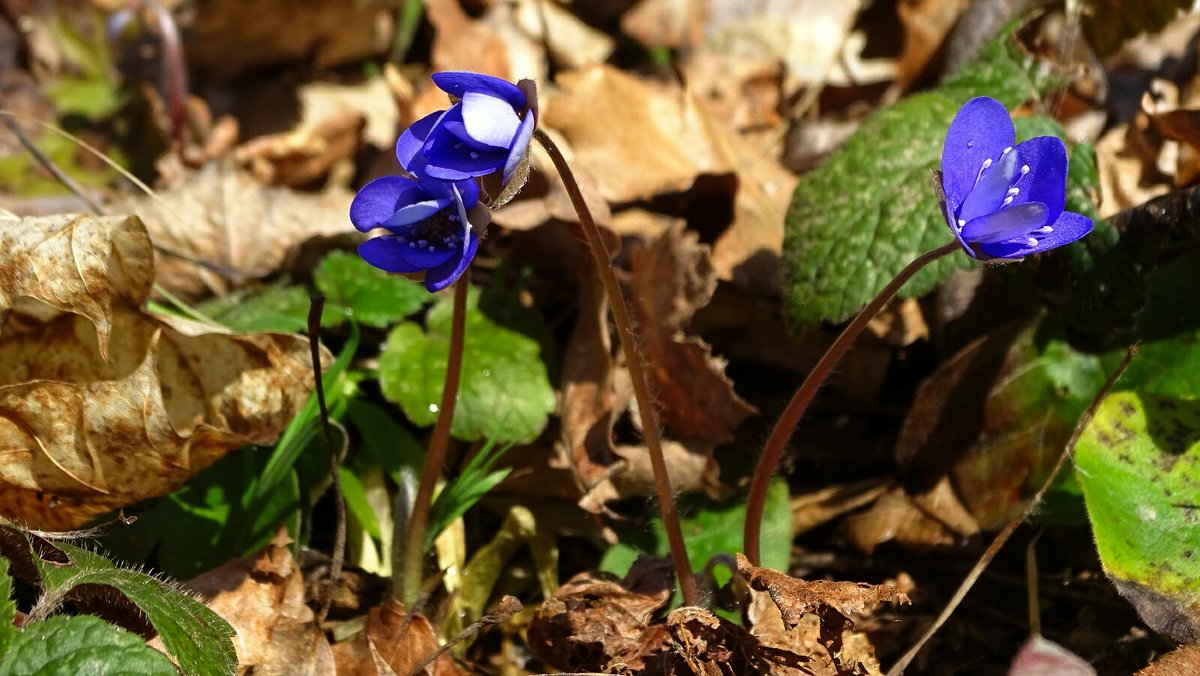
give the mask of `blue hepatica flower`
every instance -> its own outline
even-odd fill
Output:
[[[397,176],[388,176],[371,181],[358,192],[350,206],[350,218],[357,229],[366,232],[379,228],[387,229],[391,234],[373,238],[360,245],[358,253],[369,264],[392,273],[425,273],[425,287],[433,293],[442,290],[459,278],[473,259],[480,239],[468,216],[478,221],[477,226],[486,225],[487,210],[474,209],[479,201],[480,189],[474,180],[452,182],[423,178],[414,179]]]
[[[1087,216],[1064,210],[1068,161],[1064,143],[1056,137],[1041,136],[1016,144],[1014,127],[1005,106],[994,98],[980,97],[968,101],[957,113],[946,136],[942,157],[943,208],[951,230],[969,255],[981,260],[1022,258],[1076,241],[1092,230],[1093,223]]]
[[[449,109],[431,114],[418,121],[402,134],[397,143],[397,155],[402,166],[411,173],[444,180],[454,181],[500,173],[504,184],[514,175],[526,154],[536,121],[528,96],[522,88],[505,80],[472,72],[442,72],[431,75],[434,83],[456,101]]]

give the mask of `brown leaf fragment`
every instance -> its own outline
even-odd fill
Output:
[[[39,265],[38,276],[61,277],[67,290],[52,296],[57,308],[28,296],[20,298],[0,326],[0,398],[0,516],[28,526],[48,530],[75,528],[98,514],[172,491],[227,452],[250,443],[272,444],[303,404],[313,377],[307,341],[297,336],[278,334],[233,335],[220,328],[146,313],[128,302],[145,298],[153,275],[148,239],[137,218],[129,218],[120,229],[107,231],[114,239],[126,239],[116,264],[96,266],[93,251],[105,251],[103,245],[41,248],[43,255],[19,259]],[[32,239],[50,233],[89,232],[85,216],[65,231],[55,219],[0,220],[0,238],[8,237],[12,228],[23,229]],[[105,355],[98,326],[87,314],[99,306],[105,330],[115,337]],[[69,279],[83,269],[92,296],[70,288]]]
[[[0,210],[0,249],[5,255],[0,260],[0,330],[19,298],[29,298],[40,301],[56,309],[84,316],[95,325],[101,355],[107,360],[113,321],[113,305],[122,302],[138,305],[145,301],[154,273],[150,242],[145,227],[133,216],[90,217],[70,214],[22,219]]]
[[[305,583],[299,567],[292,556],[286,531],[281,529],[272,542],[256,556],[232,561],[190,581],[185,585],[205,598],[209,607],[229,622],[237,632],[235,643],[240,673],[315,676],[332,673],[334,666],[333,653],[311,610],[305,603]]]
[[[669,562],[642,557],[633,566],[624,580],[619,582],[604,574],[582,572],[564,584],[555,595],[538,608],[527,630],[529,646],[538,658],[563,670],[578,671],[606,671],[619,663],[631,665],[645,651],[645,642],[655,637],[648,623],[654,613],[666,603],[670,596],[671,572]]]
[[[219,293],[229,290],[230,282],[258,278],[276,272],[304,241],[315,236],[353,233],[346,217],[353,194],[346,188],[332,188],[318,194],[301,193],[289,189],[264,185],[248,172],[237,168],[232,160],[209,163],[198,171],[186,173],[178,182],[159,192],[158,199],[134,196],[120,198],[109,205],[110,211],[140,214],[156,246],[179,255],[159,255],[156,280],[170,291],[190,297],[209,291]]]
[[[1151,664],[1137,672],[1135,676],[1191,676],[1200,672],[1200,645],[1194,644],[1188,644],[1180,647],[1155,659]]]
[[[956,545],[980,532],[979,525],[959,500],[949,480],[944,477],[932,490],[916,496],[909,496],[902,487],[894,486],[884,492],[870,509],[850,516],[842,523],[842,531],[852,544],[863,552],[871,553],[878,544],[895,541],[903,546],[921,549]]]
[[[252,174],[265,184],[301,188],[318,184],[337,164],[349,162],[359,147],[366,124],[365,117],[353,110],[342,110],[335,114],[288,132],[257,138],[239,147],[235,153],[238,161],[248,166]]]
[[[369,611],[365,628],[354,636],[333,646],[338,675],[383,676],[393,674],[407,676],[439,648],[438,640],[429,621],[421,615],[410,615],[400,603],[391,600]],[[416,673],[422,676],[458,676],[464,673],[447,653]]]
[[[677,224],[648,246],[636,248],[630,254],[632,271],[629,284],[633,312],[661,410],[661,420],[678,440],[705,440],[714,446],[732,441],[735,428],[756,411],[735,393],[732,382],[724,375],[724,362],[712,356],[708,345],[698,338],[685,336],[684,329],[696,311],[708,304],[718,283],[709,257],[709,248],[698,242],[698,235]]]
[[[798,626],[805,614],[816,612],[821,608],[832,608],[848,621],[852,616],[865,614],[871,607],[882,603],[905,604],[911,603],[902,591],[888,585],[872,585],[864,583],[840,582],[821,580],[799,580],[778,571],[754,566],[739,552],[737,558],[739,572],[753,589],[767,592],[780,609],[785,624],[790,627]]]

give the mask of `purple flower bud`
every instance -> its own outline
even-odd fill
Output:
[[[378,228],[386,228],[391,234],[373,238],[360,245],[358,253],[369,264],[392,273],[425,273],[425,287],[432,292],[441,291],[459,278],[473,259],[480,242],[476,227],[482,228],[487,223],[472,221],[486,220],[487,209],[475,209],[481,192],[475,180],[452,182],[423,178],[413,179],[397,176],[388,176],[371,181],[358,192],[350,206],[350,219],[358,230],[365,232]]]
[[[1042,136],[1015,145],[1015,131],[1005,105],[994,99],[980,96],[965,103],[952,122],[944,143],[941,175],[942,207],[951,231],[969,255],[980,260],[1017,259],[1071,243],[1085,236],[1094,227],[1091,218],[1064,210],[1068,161],[1065,146],[1059,138]]]
[[[469,72],[441,72],[431,76],[436,85],[456,99],[449,109],[431,114],[413,124],[398,140],[396,151],[401,165],[410,173],[448,181],[457,181],[499,173],[503,184],[507,184],[519,167],[527,151],[536,120],[526,93],[517,85],[495,77]]]

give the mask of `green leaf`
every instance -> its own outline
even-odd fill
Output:
[[[490,439],[500,442],[529,441],[541,432],[555,406],[555,396],[544,359],[546,331],[539,314],[520,305],[515,294],[506,290],[501,298],[491,287],[483,300],[474,288],[468,296],[462,376],[451,431],[456,438],[472,441]],[[383,396],[399,405],[416,425],[427,426],[435,422],[446,375],[453,301],[444,297],[429,312],[426,331],[413,322],[400,324],[391,331],[380,356],[379,375]]]
[[[1200,530],[1197,525],[1200,502],[1200,400],[1119,391],[1106,397],[1076,448],[1076,462],[1095,539],[1105,571],[1153,629],[1183,640],[1194,640],[1200,621]]]
[[[512,472],[510,467],[493,472],[493,467],[512,446],[512,443],[501,447],[493,440],[489,440],[470,460],[460,474],[449,482],[439,494],[431,507],[430,522],[426,535],[425,549],[430,550],[437,536],[454,521],[463,515],[487,493],[505,479]]]
[[[378,520],[368,500],[365,488],[363,484],[355,473],[346,467],[339,467],[339,479],[341,491],[347,507],[363,528],[369,535],[377,540],[382,539],[382,534]]]
[[[730,555],[743,550],[743,527],[746,511],[745,500],[743,496],[720,502],[700,500],[687,510],[687,516],[680,521],[692,568],[699,571],[716,555]],[[762,523],[762,567],[786,571],[790,561],[792,539],[792,524],[787,483],[781,480],[774,480],[769,487]],[[600,564],[600,569],[623,577],[641,552],[661,557],[670,555],[662,518],[657,516],[652,523],[651,531],[625,535],[606,552]],[[728,571],[716,572],[717,584],[724,584],[730,577]]]
[[[307,318],[311,302],[310,295],[303,287],[276,284],[254,294],[236,293],[214,299],[200,305],[198,309],[215,320],[236,331],[243,332],[305,332],[307,328]]]
[[[330,308],[323,320],[324,325],[332,326],[351,318],[363,325],[384,328],[417,312],[434,298],[423,286],[401,276],[389,274],[368,264],[355,254],[343,251],[334,251],[325,258],[314,273],[314,284],[325,295]]]
[[[13,588],[12,580],[9,574],[10,563],[7,558],[0,557],[0,655],[4,655],[7,651],[17,632],[13,624],[16,613],[16,605],[12,598]]]
[[[1012,107],[1046,93],[1058,81],[1042,75],[1033,60],[1022,53],[1007,30],[984,46],[972,62],[933,92],[918,94],[875,113],[826,161],[799,181],[786,220],[783,256],[785,311],[794,330],[821,321],[843,321],[859,309],[914,257],[953,240],[931,189],[930,171],[937,168],[946,130],[959,107],[972,96],[989,95]],[[903,297],[920,296],[967,261],[965,255],[941,259],[918,273],[900,292]]]
[[[60,542],[54,544],[70,558],[71,565],[49,563],[34,555],[34,561],[38,568],[44,592],[41,604],[50,599],[65,599],[71,591],[86,586],[98,586],[111,588],[127,598],[141,610],[162,639],[167,650],[178,662],[184,673],[199,676],[222,676],[232,673],[237,663],[233,642],[234,630],[224,619],[187,594],[150,575],[134,570],[118,568],[109,560],[91,551]]]
[[[165,655],[147,646],[142,638],[111,625],[94,616],[59,616],[28,625],[15,639],[0,659],[0,674],[15,676],[27,675],[126,674],[133,676],[176,676],[178,670]],[[233,673],[230,669],[219,673]]]
[[[425,451],[416,438],[385,409],[373,403],[360,399],[353,399],[348,402],[346,415],[351,425],[360,432],[362,443],[350,461],[355,468],[376,466],[382,468],[398,486],[401,482],[400,470],[405,467],[420,469],[423,464]]]

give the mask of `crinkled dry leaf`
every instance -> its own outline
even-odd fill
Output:
[[[848,621],[852,616],[865,614],[873,607],[883,603],[910,604],[908,597],[900,590],[890,586],[820,580],[807,581],[794,578],[778,571],[753,566],[745,556],[738,552],[737,557],[738,571],[745,578],[752,589],[767,592],[780,610],[785,624],[790,627],[798,626],[805,614],[816,613],[822,608],[831,608]]]
[[[1156,167],[1161,149],[1161,138],[1152,130],[1148,129],[1149,123],[1142,113],[1131,122],[1109,129],[1096,144],[1096,155],[1100,178],[1101,196],[1098,206],[1100,217],[1107,218],[1171,191],[1171,179]]]
[[[263,183],[294,188],[302,188],[319,183],[336,165],[350,161],[359,147],[366,120],[356,111],[342,110],[313,124],[301,126],[293,131],[257,138],[239,147],[236,152],[237,159],[248,166],[252,174]]]
[[[346,217],[353,194],[348,189],[332,188],[320,194],[310,194],[264,185],[248,173],[236,168],[231,161],[209,163],[198,171],[187,174],[176,184],[159,193],[162,201],[140,196],[120,198],[109,207],[112,211],[136,213],[143,218],[156,246],[207,265],[202,266],[176,256],[159,256],[157,263],[157,281],[173,292],[194,296],[205,291],[221,292],[228,289],[228,282],[265,276],[277,271],[300,243],[314,236],[343,234],[350,232]]]
[[[57,308],[30,296],[20,298],[0,329],[0,362],[9,365],[0,375],[0,513],[7,519],[43,529],[74,528],[98,514],[172,491],[227,452],[250,443],[272,444],[303,404],[312,378],[307,340],[284,334],[236,335],[182,319],[154,316],[133,307],[131,301],[145,298],[152,275],[151,252],[144,228],[136,218],[105,221],[112,229],[89,225],[91,218],[0,219],[0,240],[14,241],[13,228],[31,241],[40,237],[49,243],[37,255],[18,259],[38,266],[37,275],[16,275],[14,279],[66,279],[51,297]],[[79,238],[77,247],[53,246],[62,239]],[[101,350],[103,337],[111,335],[106,356]],[[122,243],[105,249],[103,236]],[[100,321],[93,322],[86,314],[98,312]]]
[[[683,331],[696,311],[709,303],[717,284],[707,246],[699,244],[697,234],[676,225],[648,246],[636,248],[630,254],[632,270],[629,283],[634,319],[639,327],[643,350],[652,368],[650,372],[663,423],[669,428],[673,437],[685,441],[704,441],[714,446],[731,441],[735,429],[756,411],[737,395],[724,371],[724,361],[711,355],[710,347],[698,338],[685,336]]]
[[[601,574],[581,573],[564,584],[555,596],[545,601],[537,610],[527,632],[530,648],[540,659],[561,669],[576,671],[605,671],[620,663],[630,665],[642,653],[651,616],[667,602],[670,595],[671,576],[669,563],[641,557],[634,565],[624,580],[619,582]]]
[[[863,552],[871,553],[878,544],[894,541],[904,546],[922,549],[956,545],[966,538],[979,534],[979,526],[957,497],[948,479],[943,478],[932,490],[917,496],[909,496],[902,487],[894,487],[880,497],[870,509],[847,518],[842,525],[842,531],[852,544]]]
[[[497,12],[508,13],[508,8],[493,6],[481,19],[474,19],[465,12],[458,0],[426,0],[424,4],[429,22],[433,25],[435,32],[430,58],[433,71],[468,70],[492,75],[515,82],[524,77],[544,82],[547,71],[546,59],[541,42],[527,35],[515,26],[511,16],[492,19]],[[441,93],[441,107],[445,107],[445,94]]]
[[[420,615],[409,615],[401,604],[391,600],[369,611],[365,629],[354,636],[333,646],[338,675],[372,676],[408,675],[439,648],[437,637],[427,619]],[[418,672],[422,676],[459,676],[463,673],[448,654],[443,654],[435,661]]]
[[[852,484],[835,484],[810,493],[793,496],[790,501],[793,536],[807,532],[833,520],[844,514],[870,504],[883,495],[889,488],[885,481],[878,479],[870,479]]]
[[[207,599],[207,605],[232,625],[237,633],[235,641],[240,675],[252,670],[254,674],[317,676],[333,673],[333,653],[311,610],[305,603],[305,582],[299,567],[292,556],[286,531],[282,529],[272,542],[256,556],[231,561],[186,583],[188,587]]]

